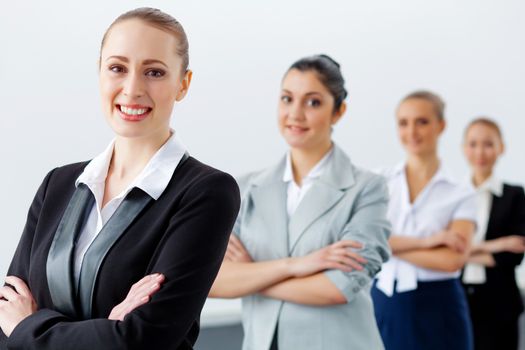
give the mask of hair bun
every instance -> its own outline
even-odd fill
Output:
[[[319,54],[318,56],[322,58],[327,60],[332,63],[338,68],[340,68],[340,64],[332,58],[329,56],[325,54]]]

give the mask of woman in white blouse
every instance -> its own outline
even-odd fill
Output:
[[[429,350],[433,349],[462,350],[470,349],[472,345],[472,334],[465,297],[458,276],[468,257],[471,239],[475,225],[475,207],[473,191],[466,186],[462,187],[449,176],[442,165],[437,152],[439,138],[445,128],[444,104],[440,97],[429,91],[417,91],[405,97],[400,103],[397,110],[397,125],[400,141],[407,153],[407,159],[397,167],[385,173],[388,181],[390,196],[388,217],[392,224],[392,235],[389,241],[394,256],[383,266],[372,291],[377,321],[386,350]]]
[[[478,213],[478,224],[469,260],[463,271],[462,280],[467,296],[474,334],[475,350],[505,349],[514,350],[518,349],[518,319],[524,307],[515,277],[515,268],[521,263],[525,249],[525,195],[523,187],[504,183],[494,175],[494,166],[504,150],[503,138],[499,126],[492,120],[485,118],[477,118],[467,126],[464,139],[464,153],[472,171],[470,182],[476,189],[476,194]]]

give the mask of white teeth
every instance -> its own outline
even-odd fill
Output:
[[[147,108],[143,108],[135,109],[126,107],[121,105],[120,108],[121,111],[126,114],[131,115],[141,115],[147,112],[148,110]]]

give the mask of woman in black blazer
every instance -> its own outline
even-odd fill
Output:
[[[469,263],[464,268],[462,278],[469,304],[471,317],[473,323],[475,346],[475,350],[516,350],[518,346],[518,320],[523,308],[521,296],[515,280],[515,268],[521,263],[525,249],[525,196],[523,187],[504,184],[494,176],[494,165],[504,149],[500,128],[493,120],[479,117],[470,123],[465,132],[464,153],[472,169],[471,181],[477,191],[478,207],[478,230],[475,235]]]
[[[192,349],[199,331],[199,314],[222,261],[230,233],[239,208],[239,192],[235,181],[231,176],[208,166],[189,156],[169,125],[173,105],[184,97],[191,82],[191,73],[188,69],[188,43],[182,26],[172,17],[156,9],[140,8],[123,14],[110,26],[102,42],[99,71],[101,94],[105,116],[117,136],[105,152],[91,161],[68,165],[54,169],[46,176],[31,205],[22,237],[9,269],[6,285],[0,289],[0,349]]]

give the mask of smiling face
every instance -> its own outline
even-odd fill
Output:
[[[500,136],[494,128],[482,123],[473,123],[468,129],[466,133],[463,147],[465,156],[467,159],[474,173],[485,177],[490,175],[499,156],[503,153],[504,147]]]
[[[331,128],[341,117],[345,110],[344,102],[339,111],[334,112],[334,97],[319,79],[315,71],[300,71],[296,69],[291,69],[286,75],[283,80],[278,111],[278,121],[280,132],[290,147],[305,150],[311,150],[321,148],[328,148],[331,144]]]
[[[191,72],[182,72],[181,64],[182,59],[176,54],[177,38],[172,34],[154,27],[138,19],[129,19],[116,24],[111,29],[102,48],[100,60],[100,76],[99,83],[103,109],[109,124],[118,136],[132,138],[144,138],[165,136],[169,131],[170,118],[174,103],[181,100],[185,95],[191,80]]]
[[[409,98],[401,103],[398,108],[396,119],[397,119],[398,135],[401,143],[409,155],[420,156],[426,156],[434,154],[437,152],[438,139],[445,127],[445,121],[439,118],[436,114],[435,108],[431,102],[420,98]]]

